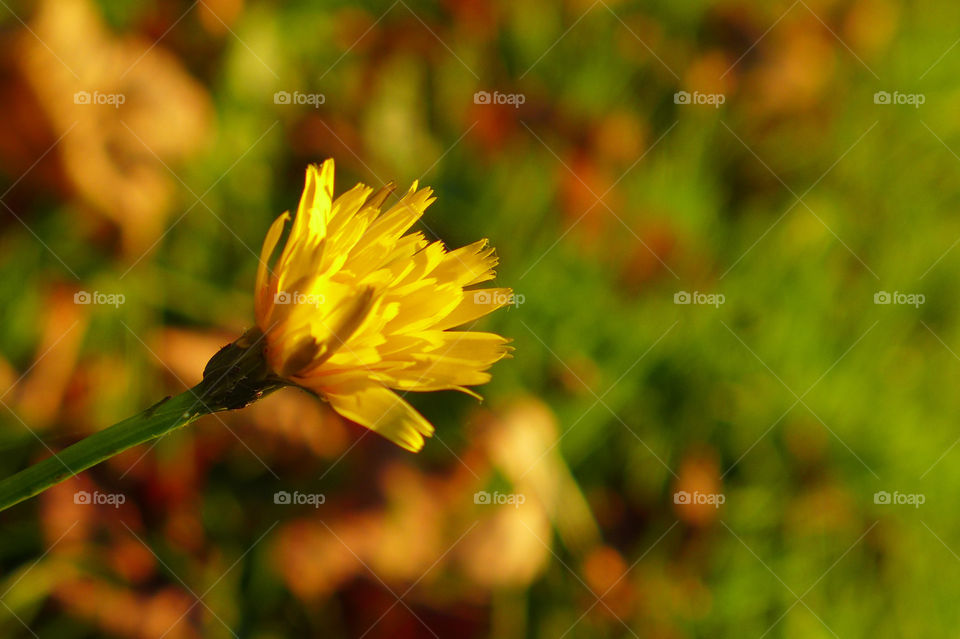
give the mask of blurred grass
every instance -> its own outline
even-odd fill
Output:
[[[4,199],[23,223],[4,211],[0,248],[1,352],[12,384],[1,432],[4,473],[180,389],[193,363],[164,349],[166,329],[178,328],[217,343],[216,330],[236,333],[252,321],[251,291],[260,241],[274,216],[295,206],[306,163],[336,157],[338,192],[355,183],[422,180],[439,194],[423,229],[454,247],[488,236],[502,258],[497,281],[525,298],[481,325],[514,338],[515,358],[497,365],[482,409],[471,398],[442,394],[411,398],[439,428],[423,454],[412,458],[366,437],[347,453],[361,432],[331,421],[330,430],[347,433],[316,455],[273,433],[269,417],[230,420],[238,438],[213,421],[165,440],[128,476],[123,472],[141,455],[90,473],[97,485],[131,495],[131,506],[118,515],[170,565],[133,575],[130,558],[110,557],[126,530],[117,522],[69,543],[84,575],[107,575],[115,588],[149,599],[165,587],[203,592],[235,561],[239,562],[205,602],[242,636],[360,636],[395,600],[369,570],[306,597],[274,558],[290,519],[337,523],[373,509],[406,513],[377,479],[395,463],[434,479],[429,490],[446,495],[458,473],[482,486],[496,456],[477,446],[477,422],[510,420],[517,397],[536,396],[555,417],[561,452],[621,565],[567,547],[552,524],[544,568],[519,586],[480,587],[446,561],[412,595],[411,609],[431,628],[482,637],[494,622],[515,636],[649,637],[835,636],[945,636],[956,628],[958,525],[949,508],[960,481],[956,455],[960,338],[953,284],[960,269],[957,158],[955,7],[922,2],[911,10],[892,2],[547,3],[403,2],[395,5],[223,2],[100,2],[111,38],[136,37],[166,54],[202,88],[214,115],[202,145],[160,161],[132,142],[112,159],[119,167],[142,166],[171,190],[156,233],[134,250],[122,240],[138,224],[129,209],[105,213],[80,187],[58,150],[17,182],[60,133],[23,60],[25,47],[44,53],[11,12],[29,22],[37,6],[22,2],[0,12],[4,29],[6,121],[52,131],[1,150]],[[23,407],[23,384],[57,376],[41,366],[58,297],[78,290],[123,292],[124,306],[75,308],[84,338],[75,359],[50,351],[69,373],[51,418],[40,427]],[[50,581],[46,556],[3,600],[40,636],[128,636],[71,604],[71,585]],[[39,558],[79,514],[53,497],[2,515],[4,584]],[[320,514],[275,508],[272,493],[292,489],[325,493],[336,506]],[[452,531],[438,555],[470,524],[459,502],[436,497],[434,528]],[[423,636],[424,627],[400,604],[366,636]],[[672,503],[678,486],[724,493],[727,502],[716,512],[688,510]],[[187,636],[229,635],[203,605],[176,627]],[[370,527],[380,545],[416,545],[390,517]],[[320,108],[274,104],[273,93],[280,90],[325,94]],[[525,94],[521,108],[473,104],[478,90]],[[725,94],[721,108],[674,104],[677,90]],[[925,494],[921,508],[873,504],[880,490]],[[676,291],[723,293],[720,308],[673,304]],[[921,307],[873,304],[877,291],[922,293]],[[874,104],[880,91],[925,94],[922,107]],[[186,99],[173,92],[147,125],[177,131],[163,116]],[[399,572],[383,578],[399,595],[417,579]],[[488,480],[505,492],[516,480],[500,468]],[[5,636],[30,636],[13,618],[3,620]],[[578,622],[578,617],[631,566],[624,579]],[[277,520],[280,526],[248,555],[242,554]],[[303,566],[302,583],[318,577]]]

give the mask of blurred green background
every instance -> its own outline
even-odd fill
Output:
[[[0,6],[0,402],[0,472],[6,475],[198,381],[206,359],[252,323],[252,288],[260,243],[271,220],[297,203],[306,163],[336,158],[338,188],[420,180],[439,195],[420,227],[455,248],[486,236],[502,257],[496,285],[514,287],[520,302],[481,323],[514,339],[515,358],[496,364],[483,404],[451,392],[409,397],[438,428],[422,453],[413,456],[341,419],[306,394],[287,389],[240,413],[210,417],[153,445],[135,449],[0,515],[0,634],[5,637],[935,637],[955,634],[959,618],[960,522],[949,514],[959,483],[960,335],[955,283],[960,267],[960,126],[958,4],[869,0],[645,2],[571,0],[342,2],[9,0]],[[276,503],[279,492],[324,496],[322,505]],[[479,503],[478,491],[522,497],[523,504]]]

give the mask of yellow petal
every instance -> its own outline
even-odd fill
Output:
[[[433,191],[429,187],[416,191],[415,186],[396,204],[379,217],[370,225],[365,234],[353,249],[351,259],[355,257],[359,259],[368,258],[370,253],[379,254],[382,259],[383,251],[389,251],[400,238],[424,213],[426,209],[435,199],[432,195]]]
[[[298,279],[306,270],[315,270],[322,247],[332,210],[332,199],[334,175],[334,160],[327,160],[321,166],[309,165],[306,174],[304,188],[289,237],[277,265],[280,276],[279,288],[286,290],[291,279]]]
[[[320,166],[309,165],[307,170],[304,188],[298,208],[294,232],[301,236],[306,233],[312,238],[320,239],[324,237],[332,203],[333,181],[333,160],[328,160]]]
[[[510,340],[494,333],[475,331],[431,331],[420,334],[430,340],[433,346],[427,354],[471,361],[480,366],[487,366],[501,359],[508,354],[511,349],[508,345]]]
[[[334,393],[326,389],[323,393],[335,411],[344,417],[370,429],[409,451],[418,452],[424,445],[424,436],[430,437],[434,431],[433,426],[409,404],[392,391],[375,382],[363,380],[338,389]]]
[[[413,343],[406,352],[398,351],[385,358],[385,363],[393,366],[377,373],[377,378],[391,388],[416,391],[459,390],[476,395],[462,387],[486,384],[491,378],[486,371],[491,365],[509,355],[508,340],[496,334],[480,332],[451,332],[429,331],[418,334],[421,340],[419,345]]]
[[[368,220],[359,214],[374,189],[363,184],[357,184],[354,188],[338,197],[333,203],[330,223],[327,229],[328,241],[332,244],[327,260],[335,256],[341,255],[345,257],[366,231]]]
[[[268,275],[270,259],[286,223],[290,218],[289,213],[285,212],[271,224],[262,247],[256,280],[255,315],[259,325],[265,322],[270,303],[270,293],[268,289]]]
[[[433,327],[438,330],[444,330],[460,326],[477,319],[506,305],[513,299],[513,291],[508,288],[492,288],[463,291],[463,298],[456,307]]]
[[[403,291],[391,291],[390,299],[398,301],[398,315],[385,325],[385,329],[390,333],[404,333],[417,332],[431,328],[442,318],[450,314],[458,304],[459,294],[459,289],[450,286],[442,287],[433,286],[429,283],[420,282]]]
[[[342,348],[350,348],[346,344],[350,337],[361,325],[367,317],[373,305],[374,289],[368,288],[357,293],[350,299],[343,300],[318,326],[314,323],[313,330],[320,348],[314,360],[304,372],[306,374],[311,370],[321,365],[334,354]]]
[[[498,262],[494,247],[488,247],[488,241],[484,239],[453,251],[445,255],[443,261],[434,272],[439,282],[452,282],[464,287],[490,280],[495,276],[494,269]]]

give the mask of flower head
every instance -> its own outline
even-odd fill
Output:
[[[393,187],[378,191],[360,183],[334,200],[334,160],[308,166],[305,185],[288,239],[272,269],[268,265],[290,216],[286,212],[271,225],[263,245],[257,278],[255,308],[257,325],[264,335],[267,364],[277,375],[319,394],[341,415],[380,434],[407,450],[418,451],[434,427],[395,392],[455,389],[474,395],[467,387],[489,382],[488,367],[509,354],[508,340],[493,333],[452,330],[494,311],[511,300],[511,290],[506,288],[466,289],[492,279],[497,258],[485,239],[448,253],[441,241],[428,242],[421,232],[406,233],[435,199],[430,188],[418,189],[416,181],[401,199],[382,214],[380,209]]]

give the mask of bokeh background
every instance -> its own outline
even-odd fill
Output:
[[[205,361],[252,322],[252,289],[260,242],[271,220],[296,204],[306,163],[336,158],[338,187],[420,179],[438,192],[421,228],[453,247],[489,237],[501,256],[497,285],[514,287],[518,303],[481,324],[514,339],[515,358],[496,364],[482,404],[452,392],[409,397],[439,428],[422,453],[414,456],[343,420],[305,393],[285,390],[241,412],[216,416],[118,457],[0,515],[0,635],[7,637],[465,637],[933,637],[954,635],[960,619],[960,522],[954,513],[960,481],[960,319],[955,286],[960,273],[959,5],[921,0],[511,1],[462,0],[358,2],[3,0],[0,12],[0,468],[4,476],[198,381]],[[323,497],[323,504],[275,504],[277,492]],[[111,496],[114,503],[75,503],[82,492]]]

